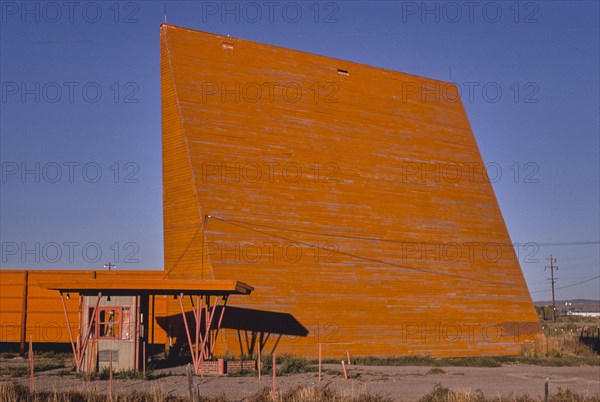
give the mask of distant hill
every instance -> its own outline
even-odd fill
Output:
[[[600,311],[600,300],[584,299],[573,299],[569,300],[556,300],[556,306],[562,310],[565,310],[565,307],[568,307],[568,310],[574,311],[589,312],[596,312]],[[552,300],[548,301],[538,301],[534,302],[534,305],[539,307],[552,305]],[[570,303],[569,307],[564,303]]]

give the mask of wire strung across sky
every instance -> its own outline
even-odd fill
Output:
[[[307,234],[327,237],[331,237],[356,240],[375,241],[395,243],[406,244],[414,243],[417,244],[452,245],[461,244],[454,242],[434,242],[412,241],[406,241],[393,239],[372,237],[353,236],[340,234],[330,233],[316,232],[299,229],[286,228],[244,221],[218,218],[213,216],[213,218],[220,220],[224,222],[235,223],[277,230]],[[600,245],[600,240],[586,240],[584,241],[558,242],[533,242],[497,243],[493,243],[494,245],[511,247],[531,245],[542,246],[564,246],[587,245]]]
[[[591,278],[578,282],[560,287],[556,287],[555,290],[565,289],[568,288],[583,284],[600,278],[600,276],[596,276],[596,277]],[[546,289],[548,290],[530,291],[530,293],[536,293],[549,292],[552,290],[550,289]]]
[[[243,221],[237,220],[225,219],[214,216],[210,216],[210,218],[245,229],[284,240],[307,246],[315,247],[314,244],[308,243],[256,229],[250,226],[257,226],[262,228],[322,236],[359,240],[388,242],[395,243],[447,244],[452,245],[458,243],[447,243],[439,242],[435,243],[423,242],[409,242],[392,239],[352,236],[337,234],[315,232],[297,229],[286,228]],[[455,274],[412,267],[404,266],[386,261],[362,256],[336,250],[336,253],[367,261],[399,268],[436,275],[449,276],[475,282],[490,284],[501,284],[498,282],[488,281],[484,281]],[[534,244],[538,246],[563,246],[586,245],[593,245],[600,244],[597,239],[592,241],[555,242],[535,243],[531,242],[527,243],[505,243],[506,246],[514,247],[520,245]],[[556,288],[558,290],[575,286],[598,279],[600,275],[589,279],[568,285]],[[551,290],[530,291],[530,293],[540,293],[550,291]],[[317,245],[315,246],[325,251],[331,251],[330,249]],[[497,245],[502,245],[502,243],[497,243]]]
[[[460,275],[453,273],[419,268],[400,265],[391,262],[340,251],[336,249],[335,253],[348,256],[361,260],[408,270],[430,274],[458,278],[463,280],[491,285],[503,285],[506,283],[488,280],[481,280]],[[251,231],[295,243],[307,246],[314,247],[315,245],[310,243],[304,242],[256,229],[247,225],[252,223],[219,218],[213,215],[211,218],[219,221]],[[318,245],[315,247],[326,251],[332,251],[329,249]],[[266,225],[261,225],[255,224],[255,226],[270,227]],[[290,229],[290,231],[298,231],[296,230]],[[286,229],[280,228],[282,230]]]

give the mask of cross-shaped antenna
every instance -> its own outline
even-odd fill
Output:
[[[104,264],[104,268],[108,268],[109,271],[113,269],[111,268],[116,268],[117,265],[116,264],[112,264],[110,261],[108,264]]]

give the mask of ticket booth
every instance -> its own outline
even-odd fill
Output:
[[[145,317],[148,317],[147,297],[133,296],[102,296],[96,308],[97,296],[85,296],[83,301],[85,314],[84,319],[84,327],[90,327],[87,349],[83,361],[85,372],[91,372],[109,367],[112,361],[113,370],[137,370],[141,365],[143,344],[146,340]]]

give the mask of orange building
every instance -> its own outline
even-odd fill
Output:
[[[456,86],[452,84],[355,63],[162,24],[161,35],[164,237],[165,271],[67,272],[72,277],[144,275],[151,278],[236,279],[253,285],[254,293],[227,306],[216,353],[253,354],[260,342],[263,349],[314,357],[319,342],[326,356],[350,352],[355,355],[409,355],[454,356],[515,354],[539,329],[539,322]],[[19,342],[33,334],[36,342],[66,342],[62,313],[56,293],[36,286],[43,276],[66,274],[54,271],[13,271],[1,270],[0,342]],[[174,299],[162,297],[154,302],[151,344],[184,343],[176,317],[180,307]],[[76,316],[77,304],[68,306]]]

